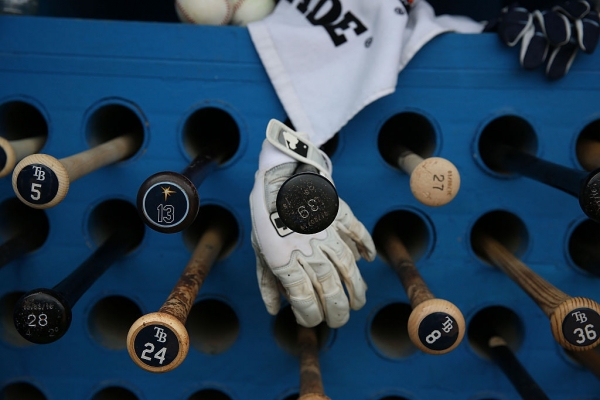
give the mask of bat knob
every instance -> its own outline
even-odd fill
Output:
[[[200,201],[196,187],[188,178],[181,174],[173,172],[159,172],[146,179],[139,188],[137,196],[137,208],[141,218],[153,230],[163,233],[174,233],[182,231],[191,225],[197,217]]]
[[[276,198],[276,207],[281,220],[289,229],[302,234],[313,234],[325,230],[336,218],[339,206],[339,199],[337,191],[331,181],[319,174],[310,172],[303,172],[290,177],[282,184]]]
[[[600,167],[590,173],[582,184],[579,199],[580,206],[584,213],[592,220],[600,224]]]
[[[578,297],[570,298],[559,305],[550,316],[551,329],[555,339],[563,348],[573,351],[583,351],[592,349],[600,343],[600,305],[594,301],[587,298]]]
[[[13,316],[15,327],[19,334],[25,339],[33,343],[40,344],[46,344],[54,342],[62,337],[67,331],[71,323],[72,316],[71,307],[59,293],[48,289],[36,289],[22,296],[17,302],[14,309]]]
[[[409,317],[408,324],[408,330],[411,341],[421,350],[427,353],[436,355],[448,353],[458,346],[464,336],[466,323],[463,316],[459,309],[451,302],[441,299],[431,299],[421,303],[414,308]]]
[[[433,207],[443,206],[453,200],[459,191],[460,185],[460,175],[456,167],[449,161],[443,158],[437,157],[431,157],[425,159],[415,167],[410,176],[410,184],[411,190],[416,199],[423,204]]]
[[[141,316],[131,327],[127,336],[127,346],[130,357],[140,367],[148,372],[161,373],[171,371],[180,365],[186,357],[189,349],[189,337],[185,326],[176,318],[169,314],[157,312]]]
[[[61,202],[66,196],[69,189],[70,181],[67,170],[60,161],[50,155],[42,154],[33,154],[26,157],[15,166],[12,177],[12,184],[16,195],[22,202],[33,208],[40,209],[50,208]]]

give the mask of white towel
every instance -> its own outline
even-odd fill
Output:
[[[483,24],[466,17],[445,15],[436,17],[433,8],[424,0],[416,0],[408,13],[401,0],[280,0],[272,14],[261,20],[248,25],[249,33],[278,96],[296,131],[306,132],[314,144],[320,146],[335,135],[344,125],[364,107],[377,99],[394,92],[398,74],[423,45],[440,33],[452,31],[463,33],[481,33]]]

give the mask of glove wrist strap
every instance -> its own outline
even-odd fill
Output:
[[[277,120],[272,119],[267,126],[266,135],[266,139],[279,150],[299,162],[311,165],[318,169],[320,174],[331,180],[330,172],[331,168],[330,160],[319,148],[305,138],[301,137],[299,134]]]

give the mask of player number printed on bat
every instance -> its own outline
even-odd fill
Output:
[[[157,367],[171,364],[174,360],[179,351],[179,344],[175,334],[168,327],[157,325],[146,325],[136,336],[134,344],[135,352],[141,361],[150,366]]]
[[[174,222],[175,214],[175,207],[172,205],[168,205],[160,204],[157,208],[158,213],[157,220],[158,223],[165,223],[169,224]]]
[[[32,313],[32,314],[27,315],[27,326],[29,327],[26,332],[27,337],[32,335],[30,328],[46,327],[48,324],[48,315],[44,313],[37,315]],[[58,332],[60,328],[57,327],[53,328],[47,329],[48,337],[54,337]]]
[[[437,176],[439,175],[434,174],[432,177],[432,179],[434,182],[438,181],[439,182],[444,182],[446,176],[442,175]],[[442,183],[441,186],[432,186],[433,189],[437,189],[441,191],[445,190],[444,189],[444,184]]]
[[[597,333],[594,329],[594,325],[590,323],[582,327],[578,327],[573,330],[573,334],[577,336],[578,339],[574,341],[581,346],[588,341],[593,342],[597,337]],[[577,323],[581,324],[585,324],[588,320],[587,314],[580,309],[575,311],[571,315]],[[564,322],[567,323],[567,321]]]
[[[440,331],[436,329],[431,332],[426,338],[427,343],[432,344],[439,339],[442,335]],[[443,325],[441,329],[446,333],[450,333],[453,327],[453,323],[451,318],[449,317],[451,316],[446,316],[446,320],[444,321],[442,325]]]

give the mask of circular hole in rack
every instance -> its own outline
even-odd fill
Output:
[[[221,156],[220,163],[223,164],[232,158],[237,151],[240,145],[240,131],[238,125],[232,116],[225,110],[215,107],[205,107],[197,110],[187,117],[183,126],[183,146],[188,155],[194,158],[198,155],[206,153],[209,148],[211,154],[216,151]]]
[[[13,197],[3,201],[0,205],[0,235],[4,240],[8,240],[14,237],[20,233],[26,234],[27,247],[32,251],[41,247],[46,240],[49,232],[49,222],[46,214],[44,210],[31,208],[23,203],[15,197]]]
[[[582,270],[594,275],[600,277],[600,225],[590,219],[586,219],[577,224],[577,225],[570,234],[567,251],[570,259],[574,265]]]
[[[382,400],[409,400],[405,397],[404,397],[392,395],[393,396],[387,396],[383,398],[379,399]]]
[[[407,325],[412,309],[409,304],[396,302],[386,305],[377,312],[371,322],[369,335],[372,342],[376,349],[384,356],[395,359],[408,357],[417,351],[417,347],[412,343],[409,337]]]
[[[44,115],[40,112],[38,108],[25,101],[17,100],[13,100],[0,105],[0,128],[1,136],[8,140],[16,140],[39,136],[43,136],[45,142],[48,135],[48,124]]]
[[[17,302],[25,292],[10,292],[0,298],[0,321],[2,329],[1,330],[0,336],[4,342],[8,343],[15,346],[27,346],[33,344],[25,339],[19,334],[14,325],[13,314],[14,309]]]
[[[524,152],[529,154],[536,155],[538,146],[537,137],[532,126],[526,120],[521,117],[512,115],[506,115],[497,118],[489,122],[482,130],[478,139],[477,148],[479,155],[478,159],[492,172],[504,176],[509,176],[512,174],[504,168],[496,155],[497,149],[499,145],[504,145]]]
[[[44,400],[47,398],[38,388],[31,384],[26,382],[15,382],[6,386],[0,390],[0,397],[4,400]]]
[[[388,262],[383,246],[385,236],[393,232],[397,235],[406,248],[411,257],[415,262],[426,255],[433,246],[433,236],[430,225],[421,215],[409,210],[397,210],[386,214],[377,222],[373,231],[373,239],[376,245],[379,255]]]
[[[425,116],[416,112],[403,112],[395,115],[388,119],[382,126],[379,132],[378,139],[378,149],[380,154],[387,163],[395,168],[399,168],[397,163],[398,153],[398,146],[406,147],[414,153],[424,158],[430,157],[434,153],[436,146],[436,130],[432,122]]]
[[[133,323],[142,316],[142,312],[138,305],[127,297],[116,295],[104,297],[93,305],[89,313],[88,318],[88,328],[91,335],[99,344],[109,349],[116,350],[121,350],[126,348],[128,331]]]
[[[139,246],[145,234],[145,226],[138,215],[137,208],[128,201],[120,199],[110,199],[102,202],[95,206],[88,219],[88,232],[91,240],[97,247],[106,241],[111,234],[121,229],[127,229],[126,234],[132,241],[130,252]]]
[[[226,233],[225,241],[219,257],[221,259],[226,258],[234,249],[239,239],[239,230],[237,221],[231,212],[221,206],[208,204],[200,207],[197,218],[188,228],[183,231],[182,236],[184,244],[189,251],[193,252],[201,236],[206,229],[208,225],[214,222],[218,222],[224,229]]]
[[[473,245],[475,238],[482,234],[486,234],[496,240],[514,254],[518,257],[522,256],[526,251],[529,240],[529,236],[525,225],[516,215],[504,210],[495,210],[485,214],[478,219],[472,228],[470,237],[471,247],[476,255],[487,262],[487,257],[483,254],[478,253]]]
[[[224,302],[216,299],[205,299],[197,302],[193,305],[190,312],[186,323],[186,327],[188,331],[191,345],[198,350],[207,354],[219,354],[224,352],[230,348],[235,342],[238,336],[240,327],[238,318],[233,309]]]
[[[590,171],[600,167],[600,120],[595,120],[586,125],[579,135],[577,139],[575,148],[577,160],[585,170]]]
[[[508,346],[513,352],[517,352],[523,342],[524,332],[524,326],[517,314],[509,308],[502,306],[489,306],[478,311],[471,320],[467,329],[467,336],[469,344],[476,354],[485,359],[491,359],[485,349],[486,349],[488,340],[493,336],[499,336],[504,339]]]
[[[134,139],[134,146],[137,150],[126,159],[132,158],[135,153],[139,152],[143,145],[145,133],[145,125],[140,116],[131,108],[123,104],[105,104],[94,110],[89,117],[86,122],[85,128],[86,138],[90,147],[94,147],[122,135],[132,135]]]
[[[198,391],[191,395],[187,400],[231,400],[231,397],[219,390],[215,389],[205,389]]]
[[[284,351],[295,356],[299,356],[298,331],[298,325],[294,314],[290,305],[285,305],[275,317],[273,325],[273,333],[275,341]],[[316,333],[319,349],[323,349],[330,340],[331,332],[329,327],[325,323],[321,323],[314,328]]]
[[[299,396],[299,394],[298,393],[294,393],[290,395],[289,395],[282,399],[283,400],[298,400]]]
[[[117,386],[111,386],[102,389],[92,396],[91,400],[137,400],[138,396],[129,390],[123,387]]]

